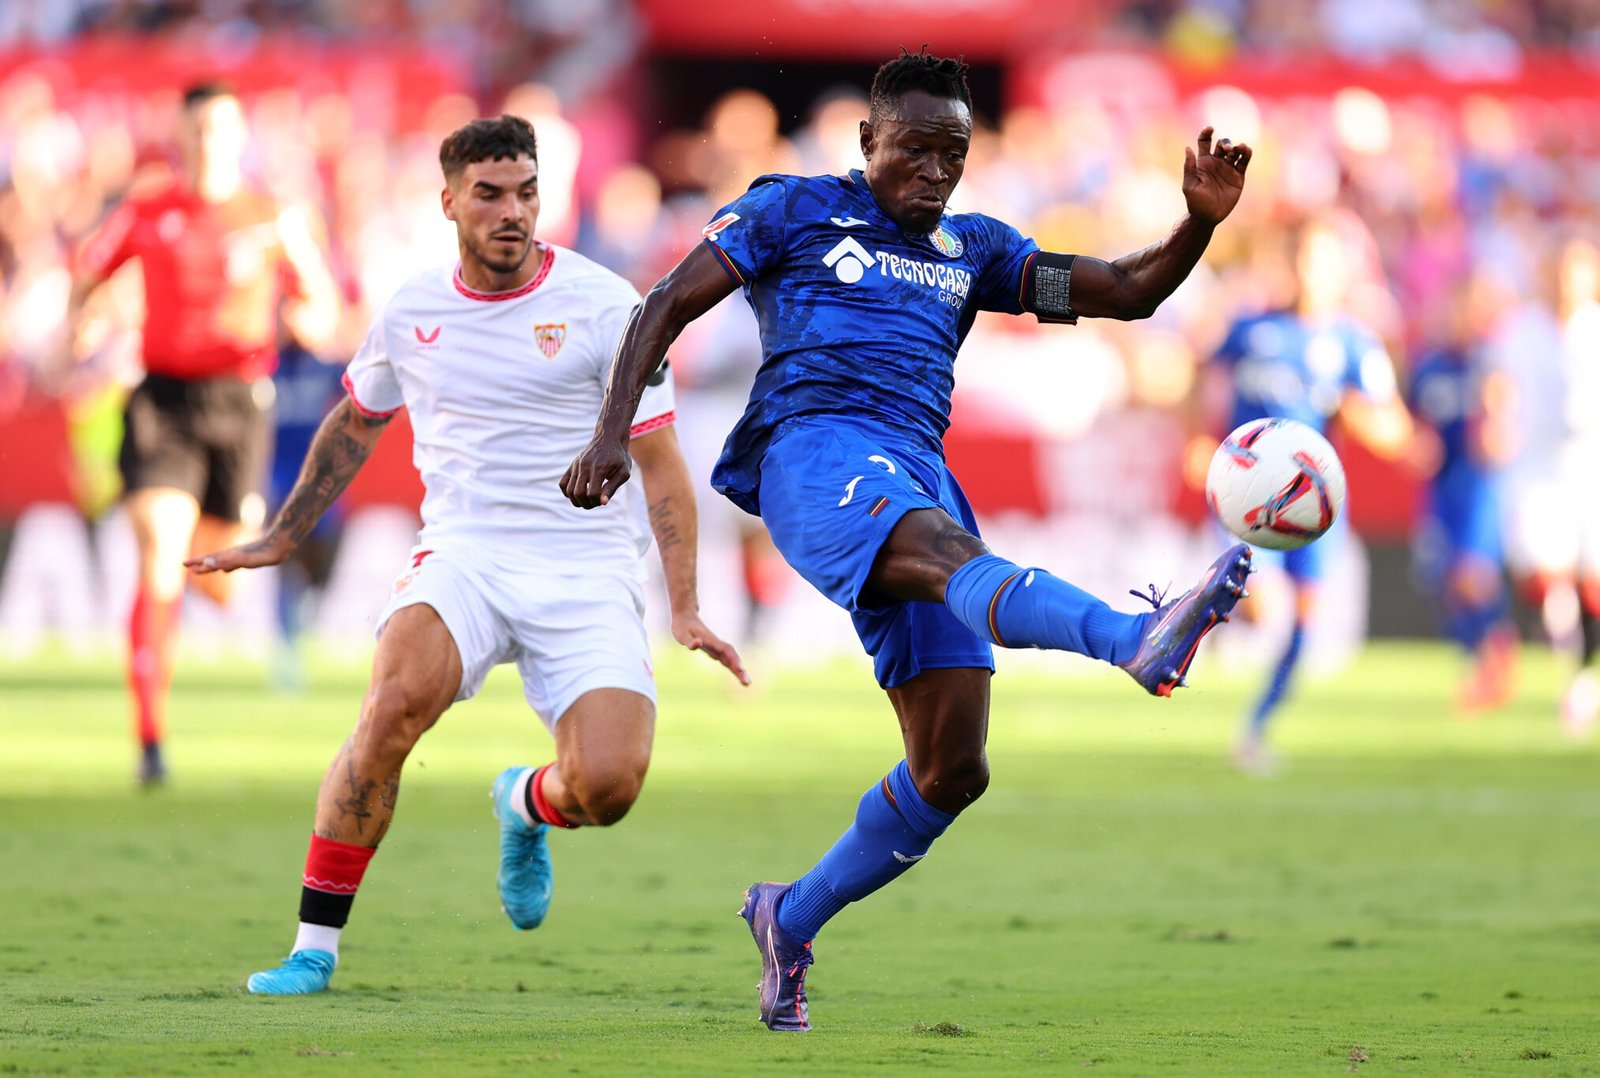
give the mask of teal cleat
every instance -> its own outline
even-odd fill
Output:
[[[292,952],[277,969],[255,972],[247,979],[247,989],[252,994],[275,995],[293,995],[310,994],[326,990],[337,962],[335,954],[323,950],[305,949]]]
[[[511,797],[518,778],[528,767],[511,767],[502,772],[493,783],[490,794],[495,815],[500,823],[500,862],[497,883],[503,909],[518,930],[529,930],[539,926],[547,914],[552,890],[553,874],[546,837],[547,825],[540,823],[529,826],[511,805]]]

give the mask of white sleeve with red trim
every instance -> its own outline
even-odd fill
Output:
[[[386,322],[387,311],[387,306],[374,317],[363,343],[349,364],[342,379],[345,389],[358,411],[370,417],[387,417],[398,411],[404,404],[401,388],[388,354]]]
[[[630,432],[630,437],[636,437],[675,423],[675,393],[672,372],[669,366],[664,365],[650,380],[645,389]]]

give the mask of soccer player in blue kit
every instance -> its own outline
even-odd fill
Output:
[[[1398,389],[1391,359],[1380,340],[1343,312],[1354,269],[1345,239],[1328,222],[1313,220],[1302,225],[1296,238],[1293,273],[1285,273],[1283,287],[1294,294],[1280,308],[1238,319],[1202,374],[1200,392],[1219,435],[1253,420],[1275,416],[1297,420],[1322,433],[1337,416],[1344,430],[1383,457],[1396,458],[1409,447],[1413,428]],[[1286,576],[1294,599],[1290,635],[1261,695],[1247,718],[1235,755],[1235,764],[1248,773],[1269,773],[1274,764],[1263,743],[1269,722],[1287,696],[1342,528],[1337,524],[1333,533],[1296,551],[1257,551],[1257,569],[1266,571],[1253,587],[1258,594],[1245,615],[1257,617],[1259,604],[1276,587],[1273,577]]]
[[[1465,712],[1502,705],[1510,695],[1518,636],[1510,618],[1503,564],[1501,469],[1510,454],[1509,407],[1512,391],[1507,373],[1490,369],[1471,333],[1462,325],[1445,341],[1421,354],[1412,373],[1408,403],[1419,426],[1431,432],[1430,473],[1417,541],[1418,574],[1439,602],[1446,632],[1476,663],[1457,700]],[[1458,324],[1469,318],[1467,295],[1459,297],[1453,319]]]
[[[1203,130],[1182,171],[1188,213],[1164,241],[1113,262],[1044,252],[1012,228],[982,214],[947,214],[946,205],[965,168],[973,120],[964,63],[923,53],[890,60],[875,75],[860,142],[867,167],[842,176],[761,176],[704,229],[705,240],[651,290],[624,332],[594,437],[560,481],[564,493],[581,508],[603,505],[630,475],[626,433],[646,380],[681,329],[739,287],[757,314],[764,355],[746,411],[727,441],[712,483],[738,506],[764,519],[780,552],[806,579],[850,614],[900,720],[907,758],[865,792],[852,825],[815,867],[792,884],[755,883],[746,893],[743,914],[762,953],[761,1018],[771,1030],[809,1029],[804,980],[814,937],[827,919],[906,872],[989,783],[985,750],[993,645],[1071,650],[1121,666],[1152,694],[1166,696],[1181,682],[1201,638],[1233,609],[1250,568],[1249,548],[1238,544],[1222,554],[1193,589],[1145,614],[1124,614],[1041,569],[1019,566],[989,552],[943,455],[956,351],[979,310],[1032,313],[1042,321],[1070,323],[1081,317],[1146,318],[1187,276],[1240,196],[1251,151]]]

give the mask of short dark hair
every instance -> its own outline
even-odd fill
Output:
[[[441,144],[439,157],[442,170],[447,179],[453,179],[469,164],[487,160],[513,159],[525,155],[537,162],[537,147],[534,129],[525,118],[504,114],[497,118],[480,118],[469,123],[449,135]]]
[[[960,58],[937,57],[929,54],[925,45],[916,53],[911,53],[902,46],[901,55],[879,67],[870,86],[870,116],[876,121],[892,116],[896,104],[909,92],[922,91],[934,96],[959,100],[971,109],[971,95],[967,80],[968,65]]]
[[[184,89],[182,103],[185,110],[192,110],[213,100],[225,97],[237,97],[236,91],[231,84],[223,81],[205,81],[192,84]]]

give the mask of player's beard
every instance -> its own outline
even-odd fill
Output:
[[[494,248],[499,246],[499,242],[491,238],[486,245],[469,244],[469,249],[473,256],[490,271],[499,274],[514,274],[522,268],[533,249],[533,244],[530,236],[524,235],[519,253],[513,258],[507,259],[492,253]]]

